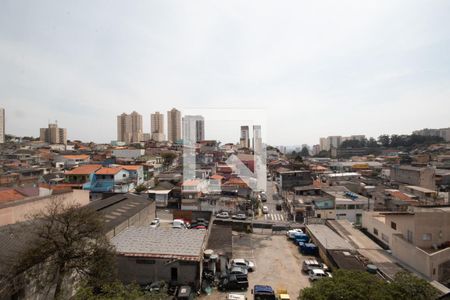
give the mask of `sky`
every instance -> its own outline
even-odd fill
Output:
[[[375,1],[261,1],[185,1],[162,0],[158,1],[42,1],[2,0],[0,4],[0,107],[6,108],[6,132],[14,135],[39,136],[39,128],[54,120],[68,131],[68,138],[99,142],[109,142],[116,139],[116,115],[137,111],[144,116],[144,132],[150,132],[150,113],[156,111],[165,112],[174,107],[184,112],[191,110],[223,110],[224,124],[205,120],[206,138],[236,143],[239,138],[239,126],[243,123],[257,124],[260,120],[227,121],[235,110],[263,111],[265,141],[272,145],[318,144],[320,136],[363,134],[376,137],[382,134],[410,134],[414,129],[450,127],[450,1],[397,0]]]

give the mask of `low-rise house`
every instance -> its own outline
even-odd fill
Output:
[[[439,207],[411,207],[405,212],[363,212],[362,225],[372,237],[376,238],[379,242],[392,251],[392,255],[401,262],[415,270],[430,280],[436,280],[444,284],[450,284],[450,207],[445,206]]]
[[[76,167],[82,164],[86,164],[90,162],[90,156],[85,154],[81,154],[79,155],[63,155],[58,157],[55,161],[58,162],[63,162],[68,169]]]
[[[313,182],[311,174],[312,173],[308,170],[297,170],[293,171],[282,171],[278,173],[279,182],[280,184],[281,190],[290,190],[296,187],[307,186],[312,184]]]
[[[207,190],[207,182],[206,180],[198,179],[192,179],[184,182],[183,181],[182,188],[182,195],[183,199],[196,199],[203,195]]]
[[[434,190],[435,188],[435,169],[431,167],[415,167],[404,165],[395,165],[390,168],[390,178],[392,182],[402,184],[418,186],[428,188]]]
[[[135,282],[139,284],[147,284],[157,281],[163,281],[179,285],[190,285],[197,288],[201,285],[203,254],[207,239],[207,231],[203,230],[182,230],[170,228],[153,228],[147,227],[130,227],[114,237],[111,241],[116,249],[117,255],[118,274],[121,281],[125,283],[130,283]]]
[[[129,172],[129,175],[130,179],[134,180],[137,186],[143,183],[144,183],[144,167],[140,165],[121,165],[120,167]]]
[[[134,181],[130,177],[130,173],[126,170],[121,167],[102,167],[93,174],[92,175],[89,182],[83,185],[83,189],[89,190],[94,193],[126,193],[134,189],[136,185]]]
[[[123,158],[136,159],[146,154],[144,149],[114,149],[112,152],[112,156],[116,157],[117,158]]]
[[[171,198],[171,193],[175,186],[169,182],[160,182],[159,184],[148,191],[149,197],[150,199],[154,199],[157,207],[162,208],[167,207]]]
[[[95,174],[95,172],[102,168],[102,165],[96,164],[86,164],[88,165],[83,165],[75,168],[64,173],[64,183],[67,184],[72,185],[73,188],[82,188],[84,184],[90,181],[90,176],[94,174]]]

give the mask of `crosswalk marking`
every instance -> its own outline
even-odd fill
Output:
[[[284,221],[285,219],[284,215],[280,214],[265,214],[264,217],[265,220],[280,221]]]

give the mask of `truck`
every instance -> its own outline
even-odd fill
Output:
[[[277,300],[290,300],[290,297],[287,291],[288,290],[284,288],[281,288],[277,289]]]
[[[298,232],[294,234],[293,239],[294,243],[298,245],[300,242],[307,243],[309,240],[309,238],[307,234]]]
[[[318,248],[315,244],[311,243],[309,243],[299,242],[299,250],[302,254],[307,255],[316,255],[318,252]]]

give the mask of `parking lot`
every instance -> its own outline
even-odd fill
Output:
[[[233,258],[244,258],[255,262],[256,266],[256,271],[248,274],[249,288],[246,294],[248,299],[252,299],[251,290],[255,284],[270,285],[275,291],[280,288],[287,289],[291,299],[297,299],[299,292],[302,288],[310,286],[307,275],[301,272],[301,264],[308,257],[300,254],[297,247],[283,235],[257,234],[249,234],[233,232]],[[201,296],[210,299],[225,299],[227,293],[222,293],[216,290],[209,296]]]

